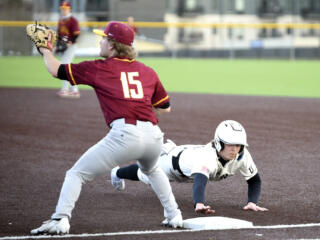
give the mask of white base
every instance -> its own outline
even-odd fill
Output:
[[[237,219],[225,217],[200,217],[196,218],[193,218],[184,220],[183,222],[183,226],[184,228],[201,230],[201,229],[206,230],[210,230],[210,229],[214,230],[233,229],[247,228],[251,228],[253,227],[253,223],[248,221]]]

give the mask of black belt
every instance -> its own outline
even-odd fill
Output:
[[[183,150],[176,156],[172,156],[172,163],[173,169],[178,171],[181,175],[182,177],[186,177],[188,176],[184,175],[179,165],[180,154],[181,155],[183,151]]]

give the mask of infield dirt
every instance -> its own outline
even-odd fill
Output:
[[[216,210],[216,215],[252,221],[254,225],[268,225],[320,223],[320,187],[319,183],[320,161],[319,153],[320,145],[320,99],[192,94],[171,93],[172,112],[160,118],[159,124],[166,137],[180,144],[205,144],[212,139],[216,127],[222,120],[231,119],[236,120],[243,124],[248,134],[249,149],[262,177],[262,192],[259,205],[270,208],[270,212],[247,212],[240,210],[247,202],[247,182],[238,174],[219,182],[210,182],[207,187],[206,194],[207,203]],[[29,235],[30,230],[39,225],[53,213],[65,173],[88,148],[100,140],[108,132],[95,95],[93,91],[82,91],[82,97],[77,100],[59,99],[53,90],[0,88],[0,165],[0,237]],[[73,213],[71,224],[71,234],[155,230],[167,230],[159,225],[163,219],[163,210],[151,188],[139,182],[127,182],[126,190],[122,192],[115,191],[110,183],[109,172],[105,177],[98,178],[84,186],[79,200]],[[309,228],[233,230],[132,236],[113,236],[112,239],[208,239],[265,239],[320,238],[320,226]],[[192,184],[172,182],[172,187],[184,218],[199,217],[193,212],[192,193]]]

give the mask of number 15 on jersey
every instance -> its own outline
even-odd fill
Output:
[[[120,80],[121,80],[124,96],[126,98],[138,99],[142,99],[144,96],[142,85],[140,80],[134,78],[139,77],[139,72],[121,72]]]

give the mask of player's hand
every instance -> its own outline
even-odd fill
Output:
[[[52,52],[48,49],[43,47],[39,47],[39,52],[43,54],[46,52]]]
[[[247,210],[258,211],[268,211],[268,209],[263,207],[260,207],[254,203],[250,202],[244,207],[243,206],[243,210]]]
[[[206,206],[202,203],[197,203],[195,208],[195,212],[198,213],[204,214],[207,215],[215,213],[215,210],[211,209],[211,207],[210,206]]]

